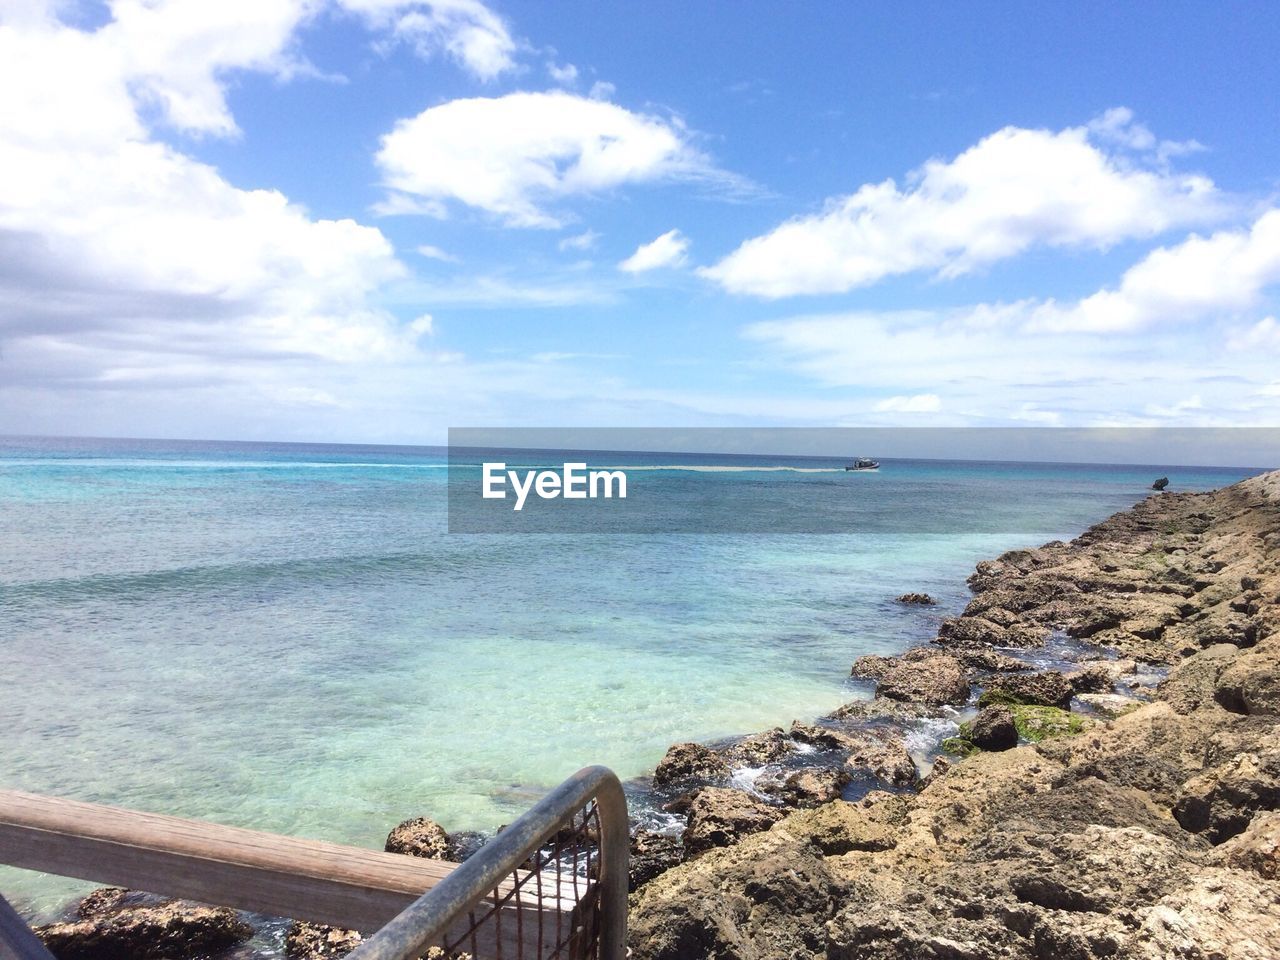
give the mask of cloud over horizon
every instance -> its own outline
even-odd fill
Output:
[[[1176,226],[1207,223],[1222,217],[1226,201],[1211,180],[1204,176],[1172,173],[1129,153],[1108,152],[1094,140],[1131,151],[1135,144],[1151,149],[1145,128],[1133,128],[1128,111],[1110,111],[1101,127],[1073,127],[1058,131],[1004,127],[949,161],[931,160],[908,176],[902,188],[892,180],[862,185],[854,194],[827,200],[822,213],[792,218],[767,233],[743,242],[736,250],[700,273],[729,292],[771,299],[810,294],[843,293],[893,276],[925,270],[949,279],[1038,247],[1106,249],[1126,239],[1152,237]]]

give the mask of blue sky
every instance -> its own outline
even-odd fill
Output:
[[[1275,425],[1280,419],[1280,136],[1279,15],[1272,4],[634,4],[371,0],[123,0],[110,4],[9,0],[0,14],[0,432],[439,443],[447,426],[868,425]]]

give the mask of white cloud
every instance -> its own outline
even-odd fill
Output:
[[[460,259],[439,247],[434,245],[424,244],[416,247],[416,252],[425,258],[450,263],[458,263]]]
[[[877,402],[873,406],[874,412],[925,413],[932,413],[939,412],[942,408],[941,400],[938,395],[929,393],[893,396]]]
[[[1174,246],[1157,248],[1125,273],[1117,289],[1103,290],[1070,305],[1050,300],[1033,309],[1028,327],[1041,330],[1126,331],[1234,312],[1256,305],[1264,289],[1280,282],[1280,208],[1261,215],[1251,228],[1218,232],[1206,237],[1194,235]]]
[[[52,14],[14,19],[8,6],[0,16],[0,300],[0,340],[6,397],[25,396],[29,405],[51,404],[51,397],[160,390],[241,390],[258,398],[320,398],[325,391],[303,382],[314,370],[394,363],[416,356],[416,330],[402,324],[378,302],[384,287],[406,272],[381,231],[348,219],[317,219],[277,190],[240,190],[214,168],[154,138],[151,126],[161,124],[211,136],[236,133],[223,88],[232,70],[255,70],[279,76],[307,68],[294,47],[296,30],[321,7],[318,3],[231,0],[217,4],[121,0],[110,7],[113,19],[93,30],[63,26]],[[82,410],[103,405],[86,399]]]
[[[597,193],[626,184],[677,180],[733,183],[735,178],[716,169],[693,144],[680,122],[632,112],[614,104],[557,91],[540,93],[522,92],[496,98],[459,99],[428,109],[413,118],[402,120],[382,140],[376,159],[390,192],[391,210],[408,201],[409,208],[442,216],[448,200],[493,214],[509,226],[554,227],[562,225],[564,217],[547,209],[545,205],[572,195]]]
[[[442,52],[481,80],[490,81],[515,68],[515,56],[518,46],[503,19],[478,0],[339,0],[342,6],[363,15],[374,28],[388,31],[397,40],[411,45],[419,56],[426,58]]]
[[[413,335],[421,337],[425,336],[428,337],[434,335],[434,319],[432,315],[428,314],[423,314],[413,320],[409,325],[409,330]]]
[[[686,262],[689,242],[676,228],[665,233],[648,243],[640,245],[632,255],[619,263],[619,269],[625,272],[636,273],[662,268],[677,267]]]
[[[1239,351],[1251,351],[1260,350],[1272,352],[1280,352],[1280,322],[1273,316],[1269,316],[1244,329],[1234,331],[1228,338],[1227,345],[1229,349]]]
[[[613,83],[606,81],[597,81],[593,83],[588,95],[590,99],[599,100],[609,100],[616,94],[616,87]]]
[[[924,270],[950,278],[1038,246],[1106,248],[1128,238],[1154,236],[1176,225],[1208,221],[1221,215],[1225,202],[1210,180],[1202,176],[1173,174],[1142,162],[1135,145],[1151,148],[1146,131],[1133,126],[1127,112],[1104,114],[1101,130],[1078,126],[1057,132],[1009,127],[992,134],[950,161],[932,160],[910,176],[903,188],[891,180],[862,186],[855,194],[830,200],[820,214],[794,218],[766,234],[747,241],[715,265],[699,271],[729,291],[769,298],[848,291],[890,276]],[[1091,140],[1091,135],[1116,148],[1110,152]]]
[[[588,251],[594,248],[599,239],[600,234],[592,230],[587,230],[581,233],[563,238],[558,242],[558,249],[563,252],[572,250],[577,251]]]
[[[760,365],[795,372],[815,382],[823,399],[841,396],[864,396],[864,424],[880,415],[900,423],[907,406],[931,395],[947,399],[934,413],[946,424],[1013,422],[1083,425],[1142,422],[1210,425],[1280,422],[1280,407],[1266,410],[1249,405],[1259,388],[1274,380],[1274,353],[1243,354],[1228,350],[1218,328],[1179,327],[1168,330],[1103,335],[1072,332],[1025,333],[1026,315],[1034,305],[1022,303],[933,311],[859,312],[800,316],[751,324],[743,329],[744,338],[761,346]],[[1165,399],[1172,384],[1182,399]]]
[[[559,64],[549,60],[546,65],[547,73],[554,83],[561,86],[571,86],[577,81],[579,74],[578,68],[571,63]]]

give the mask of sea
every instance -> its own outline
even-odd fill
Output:
[[[875,473],[846,473],[841,459],[627,452],[613,458],[653,483],[739,505],[758,497],[776,513],[799,496],[807,509],[847,514],[850,497],[865,507],[857,532],[724,531],[527,535],[449,533],[445,448],[57,438],[0,438],[0,786],[373,847],[404,818],[427,815],[450,830],[495,830],[584,764],[606,764],[627,780],[647,774],[673,741],[707,741],[813,718],[869,692],[848,671],[860,654],[896,652],[933,637],[939,618],[960,612],[974,563],[1010,549],[1068,537],[1149,495],[1153,479],[1168,475],[1173,490],[1213,489],[1261,471],[1249,468],[888,460]],[[85,885],[0,867],[0,891],[33,919],[55,917]],[[906,591],[928,592],[936,607],[905,607],[893,599]],[[996,524],[959,522],[998,515]]]

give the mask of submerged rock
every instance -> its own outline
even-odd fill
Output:
[[[909,605],[936,605],[937,601],[933,597],[926,593],[914,592],[909,592],[896,597],[898,603]]]
[[[722,780],[728,777],[730,772],[728,765],[718,753],[700,744],[688,742],[672,745],[656,768],[653,778],[654,785],[658,787],[671,787],[698,781],[703,782]]]

